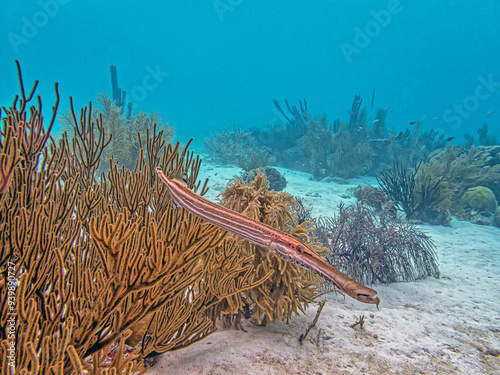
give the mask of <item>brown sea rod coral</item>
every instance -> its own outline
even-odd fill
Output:
[[[226,263],[237,251],[224,240],[225,233],[214,226],[203,225],[201,220],[181,209],[175,209],[167,189],[152,172],[152,168],[159,167],[172,178],[183,176],[188,186],[204,195],[207,187],[196,180],[201,160],[185,147],[166,145],[162,132],[149,134],[133,170],[129,170],[110,159],[110,172],[98,174],[101,157],[109,139],[100,117],[93,117],[91,108],[84,108],[78,117],[72,107],[71,115],[75,120],[74,136],[63,135],[57,142],[49,137],[59,105],[58,92],[50,123],[45,127],[39,98],[38,105],[29,107],[36,85],[27,96],[18,64],[21,93],[9,108],[4,108],[0,133],[0,242],[0,358],[0,373],[6,374],[25,373],[34,375],[83,373],[100,374],[109,373],[128,374],[144,372],[144,359],[171,350],[183,348],[205,337],[214,330],[208,308],[246,288],[255,286],[251,279],[239,280],[248,268],[236,262]],[[206,278],[206,270],[218,269],[218,277],[232,282],[228,284],[214,284],[217,280]],[[208,256],[216,247],[221,256]],[[14,325],[10,324],[12,312],[16,312]],[[9,357],[11,348],[15,348],[15,357]]]
[[[97,97],[96,101],[98,105],[95,109],[89,103],[89,111],[92,115],[92,120],[96,121],[97,119],[108,135],[112,135],[108,140],[108,144],[103,150],[100,160],[100,171],[107,171],[109,157],[112,157],[122,165],[129,169],[133,169],[136,161],[139,157],[141,146],[141,139],[144,141],[147,137],[146,132],[152,132],[155,128],[163,132],[163,137],[165,141],[170,142],[173,138],[174,132],[174,128],[163,122],[158,113],[154,112],[149,114],[142,111],[134,116],[130,110],[127,114],[127,118],[123,113],[123,108],[119,106],[107,96],[105,92],[100,92]],[[66,111],[58,117],[61,125],[72,139],[75,135],[73,130],[77,128],[78,120],[72,114],[73,109]]]

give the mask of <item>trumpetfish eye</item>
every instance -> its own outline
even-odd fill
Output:
[[[297,246],[297,251],[299,254],[303,254],[302,253],[303,250],[301,246]]]

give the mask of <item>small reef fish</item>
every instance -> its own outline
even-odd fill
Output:
[[[391,107],[387,106],[382,109],[386,110],[390,108]]]
[[[447,138],[447,141],[451,141],[457,137],[452,136],[454,137],[451,137]]]
[[[487,111],[486,114],[490,114],[494,113],[494,111]]]
[[[431,119],[438,120],[436,119],[441,119],[441,117],[434,117]]]
[[[417,121],[414,121],[410,122],[411,125],[413,125],[417,123]]]
[[[381,121],[378,119],[374,120],[371,122],[375,123]]]
[[[298,265],[333,283],[349,296],[361,302],[379,305],[380,301],[377,296],[377,292],[353,280],[335,268],[297,239],[290,235],[257,221],[218,205],[204,198],[190,190],[187,186],[179,181],[167,178],[161,169],[157,168],[155,170],[159,178],[166,184],[171,195],[177,205],[187,210],[198,217],[220,228],[239,236],[257,246],[266,248],[271,252],[278,255],[287,261]]]

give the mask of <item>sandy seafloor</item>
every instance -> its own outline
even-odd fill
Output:
[[[441,274],[441,279],[430,278],[414,282],[371,286],[378,291],[381,300],[380,309],[332,293],[327,295],[327,301],[316,326],[311,331],[304,344],[300,345],[298,339],[315,317],[318,304],[311,305],[306,314],[292,318],[289,324],[274,322],[265,327],[254,326],[249,320],[242,321],[247,333],[221,327],[212,335],[186,349],[162,355],[157,363],[148,371],[148,375],[173,374],[237,375],[332,374],[500,374],[500,357],[484,354],[489,350],[500,350],[500,228],[477,225],[454,219],[449,227],[439,226],[419,226],[433,239],[436,246]],[[370,178],[348,180],[349,184],[310,181],[309,174],[278,168],[287,180],[286,191],[313,206],[313,216],[331,216],[338,211],[339,201],[354,202],[347,190],[361,183],[377,184]],[[225,189],[228,180],[242,169],[211,164],[204,161],[199,178],[209,178],[210,191],[205,197],[217,202],[217,195]],[[363,329],[349,327],[363,314],[366,321]],[[322,329],[322,340],[317,340],[319,329]]]

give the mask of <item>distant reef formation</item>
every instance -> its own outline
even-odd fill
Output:
[[[276,165],[311,173],[315,178],[336,177],[348,178],[363,175],[375,175],[389,166],[396,160],[406,165],[414,165],[425,158],[436,149],[445,146],[446,142],[443,135],[435,131],[423,132],[421,128],[421,121],[416,121],[412,128],[399,132],[392,130],[388,131],[386,127],[387,108],[378,109],[373,118],[367,109],[362,106],[363,102],[362,97],[355,95],[350,111],[349,118],[346,122],[337,119],[329,123],[326,116],[314,116],[309,112],[306,100],[300,101],[298,107],[285,102],[285,109],[275,100],[274,105],[287,121],[283,124],[275,124],[268,127],[242,130],[236,126],[205,138],[204,142],[206,151],[211,159],[219,163],[237,164],[245,170],[250,170],[240,160],[253,160],[250,169]]]
[[[382,189],[396,204],[396,208],[405,213],[407,219],[419,220],[433,224],[447,224],[453,215],[465,220],[487,225],[498,225],[497,203],[500,196],[500,145],[466,148],[459,146],[450,146],[436,150],[429,155],[426,161],[415,166],[406,168],[399,164],[395,165],[379,175],[378,179]]]
[[[493,215],[500,197],[499,160],[500,146],[496,137],[490,133],[487,123],[477,131],[478,137],[467,133],[461,146],[452,146],[450,142],[456,137],[448,138],[434,130],[423,132],[421,120],[411,122],[411,128],[399,132],[387,129],[388,107],[377,109],[372,116],[373,107],[368,111],[359,95],[355,95],[347,121],[335,120],[329,124],[326,115],[314,116],[310,113],[306,99],[299,101],[298,106],[290,105],[285,99],[285,107],[274,99],[274,106],[285,120],[285,124],[274,124],[269,127],[243,130],[235,126],[232,130],[226,130],[206,138],[204,142],[208,157],[217,162],[238,165],[246,172],[255,169],[280,166],[311,173],[313,178],[324,181],[334,181],[364,175],[376,176],[382,190],[396,203],[396,209],[402,211],[407,219],[424,223],[447,225],[453,216],[483,224],[496,224]],[[481,192],[483,200],[489,198],[488,203],[480,203],[478,196]],[[485,188],[492,193],[487,194]]]

